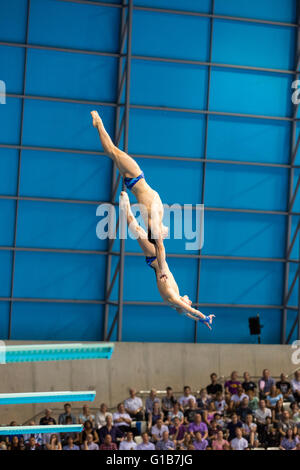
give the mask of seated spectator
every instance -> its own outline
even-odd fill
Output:
[[[220,428],[215,420],[212,420],[208,428],[208,437],[210,446],[214,439],[215,440],[217,438],[217,434],[220,429],[223,429],[221,428]]]
[[[253,447],[257,447],[259,446],[259,442],[257,430],[257,426],[253,421],[253,417],[251,413],[246,415],[245,419],[245,423],[243,423],[243,435],[247,440],[249,444],[253,449]]]
[[[287,436],[282,437],[280,445],[280,447],[278,447],[282,450],[296,450],[296,446],[297,444],[295,439],[294,438],[294,434],[292,429],[288,429],[286,435]]]
[[[200,397],[196,399],[197,403],[197,407],[201,410],[201,413],[204,419],[206,420],[208,407],[211,400],[210,396],[208,396],[206,389],[201,389],[200,392]]]
[[[228,441],[224,439],[223,432],[224,431],[220,430],[217,433],[216,440],[215,438],[212,442],[212,449],[215,450],[223,450],[225,443],[229,448],[229,444]]]
[[[235,435],[236,433],[236,437],[231,440],[230,443],[232,450],[244,450],[248,449],[248,443],[246,439],[244,438],[243,437],[241,428],[236,428]]]
[[[94,443],[98,443],[99,441],[99,437],[95,429],[94,427],[93,429],[93,423],[90,421],[88,420],[84,422],[82,434],[81,432],[80,437],[80,443],[83,444],[85,440],[86,441],[88,436],[91,435]]]
[[[44,444],[47,451],[48,450],[62,450],[62,446],[58,436],[57,434],[52,434],[50,438],[50,439],[49,443]]]
[[[208,424],[213,420],[215,415],[216,411],[215,405],[213,401],[212,400],[209,404],[207,412],[205,418],[205,422]]]
[[[291,382],[292,391],[294,398],[297,402],[298,404],[300,401],[300,370],[299,370],[295,372],[294,377]]]
[[[178,401],[182,410],[184,411],[189,405],[189,400],[192,399],[196,402],[196,400],[195,396],[191,394],[191,389],[189,386],[185,386],[183,390],[183,395],[180,397]]]
[[[277,401],[277,402],[274,409],[272,411],[272,421],[275,423],[277,423],[282,420],[283,416],[284,409],[283,405],[283,401],[279,400],[281,401]]]
[[[225,382],[225,391],[231,393],[229,394],[234,395],[237,393],[237,389],[238,385],[241,385],[240,381],[238,381],[238,373],[235,371],[234,370],[231,374],[230,379]]]
[[[206,450],[206,449],[208,446],[208,441],[204,438],[202,436],[201,431],[200,433],[199,431],[195,433],[195,438],[193,441],[193,445],[196,451],[197,450]]]
[[[156,423],[158,419],[160,419],[164,420],[164,414],[161,410],[160,405],[158,402],[154,402],[153,409],[153,411],[149,413],[148,418],[148,430],[150,430],[152,426],[154,426]]]
[[[160,404],[160,400],[157,396],[157,392],[156,389],[152,388],[149,395],[146,399],[145,408],[145,420],[148,421],[148,417],[149,413],[153,411],[153,406],[155,401],[156,402]]]
[[[199,431],[204,439],[206,439],[208,436],[208,428],[206,423],[204,422],[202,422],[201,414],[199,413],[195,415],[194,422],[188,425],[188,431],[191,435],[193,439],[195,437],[195,433]]]
[[[94,425],[95,420],[95,416],[92,413],[91,414],[87,405],[84,405],[82,411],[82,412],[78,417],[78,421],[80,424],[84,424],[86,421],[90,421]]]
[[[76,424],[76,417],[71,412],[71,405],[67,403],[67,404],[64,405],[64,408],[65,412],[59,415],[58,423],[61,425],[65,425],[67,417],[71,418],[71,424]]]
[[[154,444],[149,441],[149,435],[147,432],[143,432],[141,438],[142,436],[142,441],[139,445],[138,443],[136,450],[155,450],[155,448]]]
[[[221,384],[217,382],[217,374],[215,373],[210,374],[211,384],[206,387],[207,394],[209,395],[211,399],[215,399],[216,395],[218,392],[222,394],[223,390],[223,388]]]
[[[260,400],[259,403],[259,408],[254,412],[254,416],[256,420],[259,425],[264,425],[266,422],[266,418],[268,417],[272,418],[272,413],[270,409],[266,407],[266,403],[265,400]]]
[[[41,446],[36,440],[34,436],[30,437],[27,444],[25,444],[25,450],[31,450],[29,451],[36,450],[41,450]]]
[[[249,401],[248,405],[252,412],[256,411],[259,407],[259,400],[257,396],[256,389],[255,391],[251,390],[250,389],[247,393],[248,397],[249,397]]]
[[[236,412],[239,418],[244,422],[245,422],[247,415],[252,415],[252,411],[249,406],[249,401],[248,396],[245,396],[241,401],[237,408],[236,407]]]
[[[188,407],[185,409],[184,414],[184,423],[187,424],[188,424],[194,421],[194,418],[196,413],[200,413],[201,415],[201,409],[197,407],[197,402],[190,398],[188,402]]]
[[[166,397],[165,395],[162,399],[162,410],[164,414],[164,419],[166,419],[168,418],[168,414],[173,408],[176,402],[176,400],[174,396],[173,397],[173,392],[172,388],[168,386],[166,389]]]
[[[214,417],[214,420],[219,428],[222,429],[225,427],[225,422],[223,417],[217,412],[216,413]]]
[[[105,441],[105,438],[108,433],[112,437],[112,442],[116,443],[117,441],[122,439],[124,435],[121,431],[119,427],[113,425],[112,417],[109,413],[106,418],[106,425],[102,426],[98,431],[99,440],[102,445]]]
[[[175,416],[173,425],[170,426],[169,433],[170,437],[173,441],[175,445],[177,445],[181,444],[184,438],[186,430],[185,426],[182,424],[181,423],[178,417],[176,417]]]
[[[131,427],[131,424],[132,420],[128,413],[125,412],[125,408],[123,403],[119,403],[117,407],[117,412],[113,413],[113,420],[114,426],[117,426],[122,433],[124,433],[128,432]]]
[[[56,434],[48,433],[43,433],[42,436],[42,443],[45,449],[46,447],[47,449],[47,445],[49,445],[51,441],[52,436],[56,436],[58,440],[58,442],[61,442],[60,435],[60,433]],[[49,419],[48,425],[55,425],[52,419],[53,418]]]
[[[293,402],[290,407],[291,409],[291,419],[299,428],[300,422],[300,412],[299,407],[297,403],[298,402]]]
[[[226,413],[224,414],[228,415],[232,414],[232,413],[234,409],[234,402],[232,400],[232,394],[231,396],[230,392],[225,392],[224,396],[226,405]]]
[[[7,442],[8,448],[8,450],[13,451],[20,451],[22,443],[24,447],[24,443],[22,439],[16,435],[13,435],[10,442]]]
[[[40,420],[39,424],[42,425],[49,425],[49,420],[56,425],[56,420],[53,418],[51,416],[52,411],[49,409],[45,409],[45,416],[43,416]]]
[[[232,402],[233,400],[233,404],[234,408],[237,408],[242,400],[245,398],[249,399],[248,398],[248,395],[246,395],[241,384],[238,384],[236,388],[235,395],[234,393],[231,397]]]
[[[270,392],[272,385],[275,385],[275,381],[270,375],[270,373],[268,369],[264,369],[262,373],[262,377],[259,379],[258,383],[260,395],[260,399],[266,399]]]
[[[133,433],[129,431],[129,432],[126,433],[126,439],[121,441],[120,443],[119,450],[135,450],[137,446],[137,445],[133,438]]]
[[[288,410],[284,410],[282,414],[282,419],[278,422],[277,427],[281,436],[284,437],[285,437],[288,430],[292,430],[295,435],[297,432],[297,427],[294,422],[290,419],[290,415]]]
[[[180,410],[180,406],[178,402],[177,401],[174,405],[173,410],[169,411],[168,416],[166,423],[166,424],[171,425],[169,424],[174,423],[175,418],[178,417],[182,425],[184,422],[184,415],[182,411]]]
[[[267,405],[271,410],[275,409],[276,404],[278,401],[282,401],[283,403],[283,396],[280,390],[278,389],[277,388],[275,384],[271,386],[270,392],[266,400]]]
[[[243,376],[244,380],[243,384],[242,382],[242,387],[245,393],[246,393],[250,390],[255,391],[257,387],[256,383],[252,381],[250,376],[249,372],[244,372]]]
[[[218,391],[215,396],[214,404],[215,406],[216,411],[222,415],[224,414],[228,407],[225,400],[222,392],[220,391]]]
[[[82,450],[99,450],[99,446],[93,439],[93,435],[91,434],[87,434],[85,439],[82,444],[81,447]]]
[[[128,413],[132,420],[137,421],[143,421],[144,418],[143,405],[141,398],[136,396],[136,390],[132,388],[129,391],[130,397],[125,400],[124,405],[126,413]]]
[[[279,447],[280,443],[280,435],[278,429],[275,428],[274,425],[271,425],[266,431],[264,435],[263,443],[265,448],[272,447]]]
[[[73,438],[70,435],[67,440],[67,444],[63,447],[63,450],[71,451],[76,450],[80,450],[79,447],[80,446],[75,445],[74,442]]]
[[[152,442],[156,443],[160,440],[161,440],[165,431],[168,431],[168,427],[164,424],[162,418],[159,418],[156,422],[156,423],[151,429]]]
[[[110,434],[107,434],[105,437],[104,441],[105,442],[100,445],[99,450],[117,450],[117,445],[113,442]]]
[[[102,403],[100,406],[100,410],[96,413],[95,421],[95,425],[97,429],[100,429],[101,427],[106,425],[106,420],[107,416],[111,416],[112,418],[112,413],[108,412],[108,408],[106,404]]]
[[[8,449],[6,443],[3,441],[1,441],[0,444],[0,451],[7,451]]]
[[[236,429],[238,428],[242,429],[243,425],[243,423],[239,420],[238,419],[238,415],[235,413],[233,413],[231,417],[231,421],[227,424],[227,439],[229,442],[236,437]]]
[[[292,392],[292,388],[290,383],[287,379],[287,376],[283,373],[281,373],[280,377],[280,381],[276,382],[276,388],[280,390],[282,394],[285,401],[294,401],[293,393]]]
[[[192,435],[190,433],[186,433],[183,441],[180,445],[179,450],[195,450],[193,445],[192,442]],[[191,444],[193,447],[193,449],[190,449]]]
[[[25,445],[29,444],[30,438],[33,437],[34,437],[36,442],[40,447],[43,443],[43,438],[41,433],[31,433],[29,434],[24,434],[23,437]],[[35,426],[35,422],[34,421],[30,421],[29,424],[29,426]]]
[[[70,432],[66,433],[60,433],[60,438],[62,442],[63,446],[67,444],[67,441],[69,437],[73,437],[72,438],[75,444],[79,443],[79,434],[74,432]],[[67,416],[66,419],[66,425],[72,425],[72,418],[71,416]]]
[[[162,439],[156,442],[156,450],[173,450],[175,449],[175,445],[173,441],[169,439],[169,433],[168,431],[164,431],[163,434]]]

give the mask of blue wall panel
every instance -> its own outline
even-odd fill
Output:
[[[197,157],[202,156],[203,152],[205,125],[205,120],[202,115],[190,114],[186,114],[178,112],[155,111],[136,109],[132,109],[130,116],[130,125],[129,146],[131,154],[161,155],[168,156]],[[151,124],[151,132],[148,131]]]
[[[86,100],[101,101],[115,101],[116,97],[117,83],[116,79],[117,63],[117,58],[52,51],[33,50],[29,50],[27,67],[28,73],[28,79],[26,85],[26,92],[29,94]],[[76,80],[71,79],[76,76]]]
[[[25,41],[26,33],[27,2],[23,0],[12,0],[8,2],[2,2],[1,8],[0,23],[0,37],[2,41],[20,42],[21,43]]]
[[[16,150],[8,149],[0,149],[0,193],[5,195],[9,195],[11,196],[16,194],[17,182],[17,178],[18,156],[19,152]]]
[[[19,94],[23,94],[23,80],[24,58],[25,53],[23,48],[11,47],[0,46],[0,52],[1,74],[1,80],[6,83],[6,92],[9,93]]]
[[[30,31],[29,39],[31,43],[34,43],[57,47],[64,47],[74,49],[86,49],[96,51],[102,51],[117,52],[119,43],[118,39],[119,23],[119,9],[115,8],[107,8],[96,5],[89,4],[85,5],[54,0],[32,0]]]
[[[208,158],[222,159],[242,161],[286,164],[289,160],[290,142],[290,132],[291,126],[290,122],[252,119],[244,119],[232,117],[230,118],[222,116],[210,116],[208,127]]]
[[[214,26],[213,61],[217,62],[280,69],[293,69],[295,34],[295,29],[288,27],[282,27],[224,20],[216,20]]]
[[[24,297],[62,299],[101,300],[104,294],[104,286],[102,280],[103,273],[105,265],[105,260],[104,256],[98,256],[71,254],[51,253],[37,253],[17,252],[16,256],[15,285],[15,290],[14,295],[17,297]]]
[[[133,18],[133,38],[132,53],[135,55],[142,55],[158,57],[180,58],[206,61],[208,57],[209,41],[209,20],[206,18],[187,16],[165,14],[140,11],[134,11]],[[188,31],[188,34],[182,34],[183,31]],[[155,23],[155,28],[152,27]]]
[[[110,175],[112,164],[111,160],[106,156],[99,155],[77,154],[60,152],[24,151],[22,159],[22,174],[20,191],[23,196],[52,197],[66,199],[73,199],[89,201],[93,201],[109,200],[110,190]]]
[[[102,337],[103,309],[102,305],[95,305],[44,303],[31,303],[17,302],[14,306],[14,310],[12,320],[12,326],[15,339],[31,340],[74,341],[78,341],[78,331],[80,331],[80,341],[99,341]]]
[[[296,17],[295,13],[296,9],[296,0],[264,0],[263,2],[260,0],[252,0],[251,2],[236,0],[215,0],[215,13],[224,15],[245,17],[284,22],[296,22]]]

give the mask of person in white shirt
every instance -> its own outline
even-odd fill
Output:
[[[296,377],[292,380],[291,381],[291,385],[294,397],[297,402],[300,402],[300,370],[299,370],[295,372],[294,377]]]
[[[166,430],[168,433],[168,428],[167,426],[163,424],[163,420],[160,418],[159,418],[154,426],[152,426],[151,431],[152,439],[155,443],[159,441],[163,438],[163,434]]]
[[[100,429],[102,427],[106,425],[106,419],[108,415],[112,417],[112,413],[108,412],[108,408],[106,404],[102,403],[100,406],[100,410],[96,413],[95,419],[95,423],[96,429]]]
[[[236,438],[230,441],[230,443],[232,450],[244,450],[248,449],[248,443],[246,439],[242,437],[242,432],[241,428],[237,428],[236,431]]]
[[[264,424],[266,423],[266,419],[267,417],[271,417],[272,419],[272,413],[270,409],[265,407],[267,406],[266,405],[265,400],[260,400],[259,403],[259,407],[254,413],[256,420],[259,424]]]
[[[133,433],[131,432],[127,432],[126,435],[126,439],[120,442],[119,450],[136,450],[137,446],[136,442],[133,439]]]
[[[129,414],[131,418],[137,421],[143,421],[144,417],[143,408],[143,404],[141,398],[137,397],[136,394],[136,390],[134,389],[129,389],[130,397],[126,399],[124,403],[125,409],[125,411]]]
[[[196,402],[196,400],[195,396],[191,394],[191,389],[189,386],[185,386],[184,389],[184,395],[180,397],[178,401],[179,403],[182,408],[183,409],[187,408],[189,404],[189,400],[192,399],[193,399],[194,402]]]
[[[34,437],[37,444],[42,445],[43,443],[43,438],[41,433],[31,433],[29,434],[25,434],[23,435],[24,443],[27,444],[29,443],[31,437]],[[35,422],[34,421],[30,421],[29,424],[29,426],[35,426]]]
[[[95,417],[92,413],[91,414],[87,405],[84,405],[83,408],[83,410],[81,414],[80,413],[78,417],[78,421],[80,424],[84,424],[87,421],[91,421],[93,424],[94,426]]]
[[[131,418],[127,412],[126,414],[125,408],[123,403],[119,403],[118,407],[117,408],[117,412],[113,413],[113,422],[116,427],[118,427],[121,432],[128,432],[128,431],[131,426],[132,419]]]
[[[236,389],[237,391],[237,393],[232,395],[231,398],[231,399],[233,402],[235,407],[237,407],[241,401],[245,398],[249,399],[248,395],[245,394],[243,388],[241,384],[238,384]]]

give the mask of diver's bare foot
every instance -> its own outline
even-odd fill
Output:
[[[92,111],[91,113],[93,120],[93,126],[95,127],[99,126],[97,125],[102,122],[102,121],[97,111]]]

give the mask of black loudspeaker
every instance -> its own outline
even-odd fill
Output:
[[[261,328],[259,316],[255,316],[257,317],[251,317],[248,319],[249,323],[250,334],[253,335],[260,335],[261,333]]]

